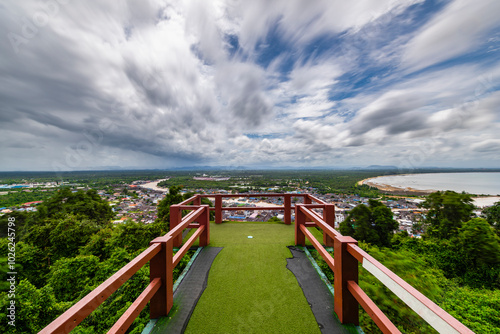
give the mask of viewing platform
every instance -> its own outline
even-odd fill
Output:
[[[145,330],[142,334],[151,333],[325,333],[357,333],[355,326],[346,327],[355,331],[348,332],[333,315],[333,297],[303,251],[286,248],[294,242],[294,227],[281,224],[231,223],[211,224],[211,244],[199,253],[182,282],[174,293],[174,305],[169,316],[159,319],[150,330]],[[316,231],[316,238],[322,238],[321,234]],[[204,291],[199,288],[206,285]],[[208,261],[212,267],[206,265]]]
[[[68,333],[82,321],[146,263],[150,263],[150,284],[107,333],[124,333],[145,306],[149,303],[151,322],[142,333],[363,333],[359,326],[359,308],[360,304],[383,333],[401,333],[358,285],[358,269],[360,265],[373,275],[440,333],[473,333],[469,329],[357,246],[357,241],[350,237],[343,236],[334,229],[335,207],[307,194],[251,194],[217,195],[197,195],[170,208],[170,232],[151,241],[151,246],[47,326],[39,333]],[[252,197],[282,197],[284,205],[280,207],[245,207],[244,210],[283,210],[285,224],[253,223],[222,223],[222,210],[234,210],[222,206],[224,197]],[[334,273],[333,287],[323,281],[304,245],[314,247]],[[184,275],[174,287],[173,270],[192,246],[200,246]],[[214,197],[215,208],[200,204],[202,197]],[[303,201],[292,206],[291,197],[302,197]],[[210,223],[210,211],[215,211],[215,221]],[[188,228],[192,229],[183,241],[183,231]],[[335,260],[330,254],[326,248],[334,249]],[[295,222],[292,226],[292,212],[295,212]]]

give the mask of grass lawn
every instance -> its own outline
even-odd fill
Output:
[[[208,284],[193,313],[185,333],[320,333],[317,323],[304,295],[294,275],[286,267],[286,259],[292,256],[286,246],[294,244],[294,226],[281,224],[225,223],[219,225],[211,224],[211,246],[224,248],[216,258],[209,273]],[[322,236],[314,229],[310,230],[321,240]]]

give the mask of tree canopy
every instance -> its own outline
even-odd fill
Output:
[[[104,223],[109,221],[114,215],[111,208],[105,200],[101,199],[96,190],[92,189],[86,191],[80,190],[73,192],[68,188],[63,188],[56,193],[50,198],[38,206],[38,215],[41,219],[48,218],[56,218],[63,217],[70,213],[80,217],[86,218],[97,222]]]
[[[158,204],[158,208],[157,217],[156,223],[157,222],[161,223],[168,231],[170,224],[170,207],[171,205],[179,203],[183,201],[183,197],[180,193],[181,187],[179,186],[171,186],[168,193]]]
[[[471,196],[466,193],[459,193],[452,191],[447,191],[443,192],[439,191],[428,195],[426,199],[421,205],[427,212],[424,220],[424,224],[426,228],[426,235],[440,239],[449,239],[457,235],[464,222],[469,221],[472,217],[472,213],[474,209]]]
[[[482,265],[486,265],[488,266],[500,264],[500,240],[486,220],[481,218],[474,218],[463,224],[463,226],[459,231],[459,239],[465,253],[469,259],[473,262],[474,266]]]
[[[352,209],[349,213],[345,221],[340,224],[340,232],[344,235],[353,236],[356,240],[366,242],[375,245],[389,247],[394,230],[398,228],[398,223],[393,218],[392,211],[379,201],[371,199],[370,198],[368,206],[361,204]]]
[[[5,313],[10,302],[6,285],[0,285],[0,333],[37,333],[67,309],[120,269],[146,248],[151,240],[166,233],[161,223],[145,224],[129,221],[116,225],[110,223],[113,213],[107,202],[101,199],[95,190],[71,192],[68,188],[59,191],[51,198],[38,207],[41,211],[22,215],[14,214],[16,218],[25,223],[26,233],[18,236],[22,239],[16,243],[16,264],[19,268],[17,277],[19,282],[16,288],[16,328],[7,324],[8,319]],[[73,332],[78,333],[105,333],[149,284],[149,268],[146,264],[141,269],[79,325]],[[128,333],[140,333],[149,319],[147,306],[132,325]],[[0,258],[0,280],[6,282],[8,269],[7,258]],[[189,260],[192,253],[188,253],[174,270],[174,279],[178,277]],[[0,237],[0,254],[7,254],[9,239]]]
[[[496,234],[500,237],[500,202],[496,202],[494,205],[483,210],[483,214],[487,221],[495,230]]]

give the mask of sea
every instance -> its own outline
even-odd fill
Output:
[[[380,185],[388,185],[400,188],[412,188],[418,190],[450,190],[458,192],[464,191],[471,194],[484,195],[490,195],[495,196],[500,195],[500,172],[472,172],[470,173],[437,173],[415,174],[384,176],[368,180],[371,182]]]

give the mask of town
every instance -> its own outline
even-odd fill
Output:
[[[283,220],[284,210],[245,210],[245,207],[270,207],[283,206],[283,199],[279,197],[271,197],[259,196],[267,193],[310,194],[327,203],[335,203],[335,227],[345,220],[350,210],[360,204],[368,204],[369,198],[354,194],[318,193],[314,187],[309,187],[306,181],[305,187],[290,187],[290,182],[284,187],[274,186],[269,188],[263,187],[250,192],[256,196],[243,198],[224,198],[223,207],[241,207],[241,210],[233,211],[223,211],[223,220],[232,221],[268,221],[272,219]],[[162,181],[169,180],[170,176],[160,180],[136,180],[128,184],[111,185],[102,189],[96,189],[101,197],[108,201],[115,215],[114,224],[119,224],[129,220],[146,224],[153,223],[157,217],[157,206],[169,189],[157,186]],[[420,231],[414,229],[414,225],[418,222],[424,212],[419,206],[425,199],[410,197],[391,197],[383,196],[379,198],[393,213],[394,218],[399,224],[399,231],[405,231],[411,236],[420,237]],[[16,189],[17,191],[30,192],[35,188],[42,192],[56,189],[63,186],[71,187],[74,191],[91,189],[78,183],[62,182],[46,182],[44,183],[26,183],[10,185],[0,185],[2,190]],[[182,189],[180,193],[223,194],[239,193],[239,187],[229,190],[216,187],[218,181],[228,181],[229,177],[208,176],[204,174],[200,176],[194,176],[193,180],[211,181],[215,185],[211,188]],[[13,211],[36,211],[36,205],[43,201],[32,201],[13,206],[0,208],[0,215],[7,214]],[[292,205],[303,202],[301,197],[292,197]],[[292,209],[292,221],[294,221],[294,214]],[[3,191],[2,194],[6,195],[9,191]],[[481,211],[474,212],[479,216]]]

